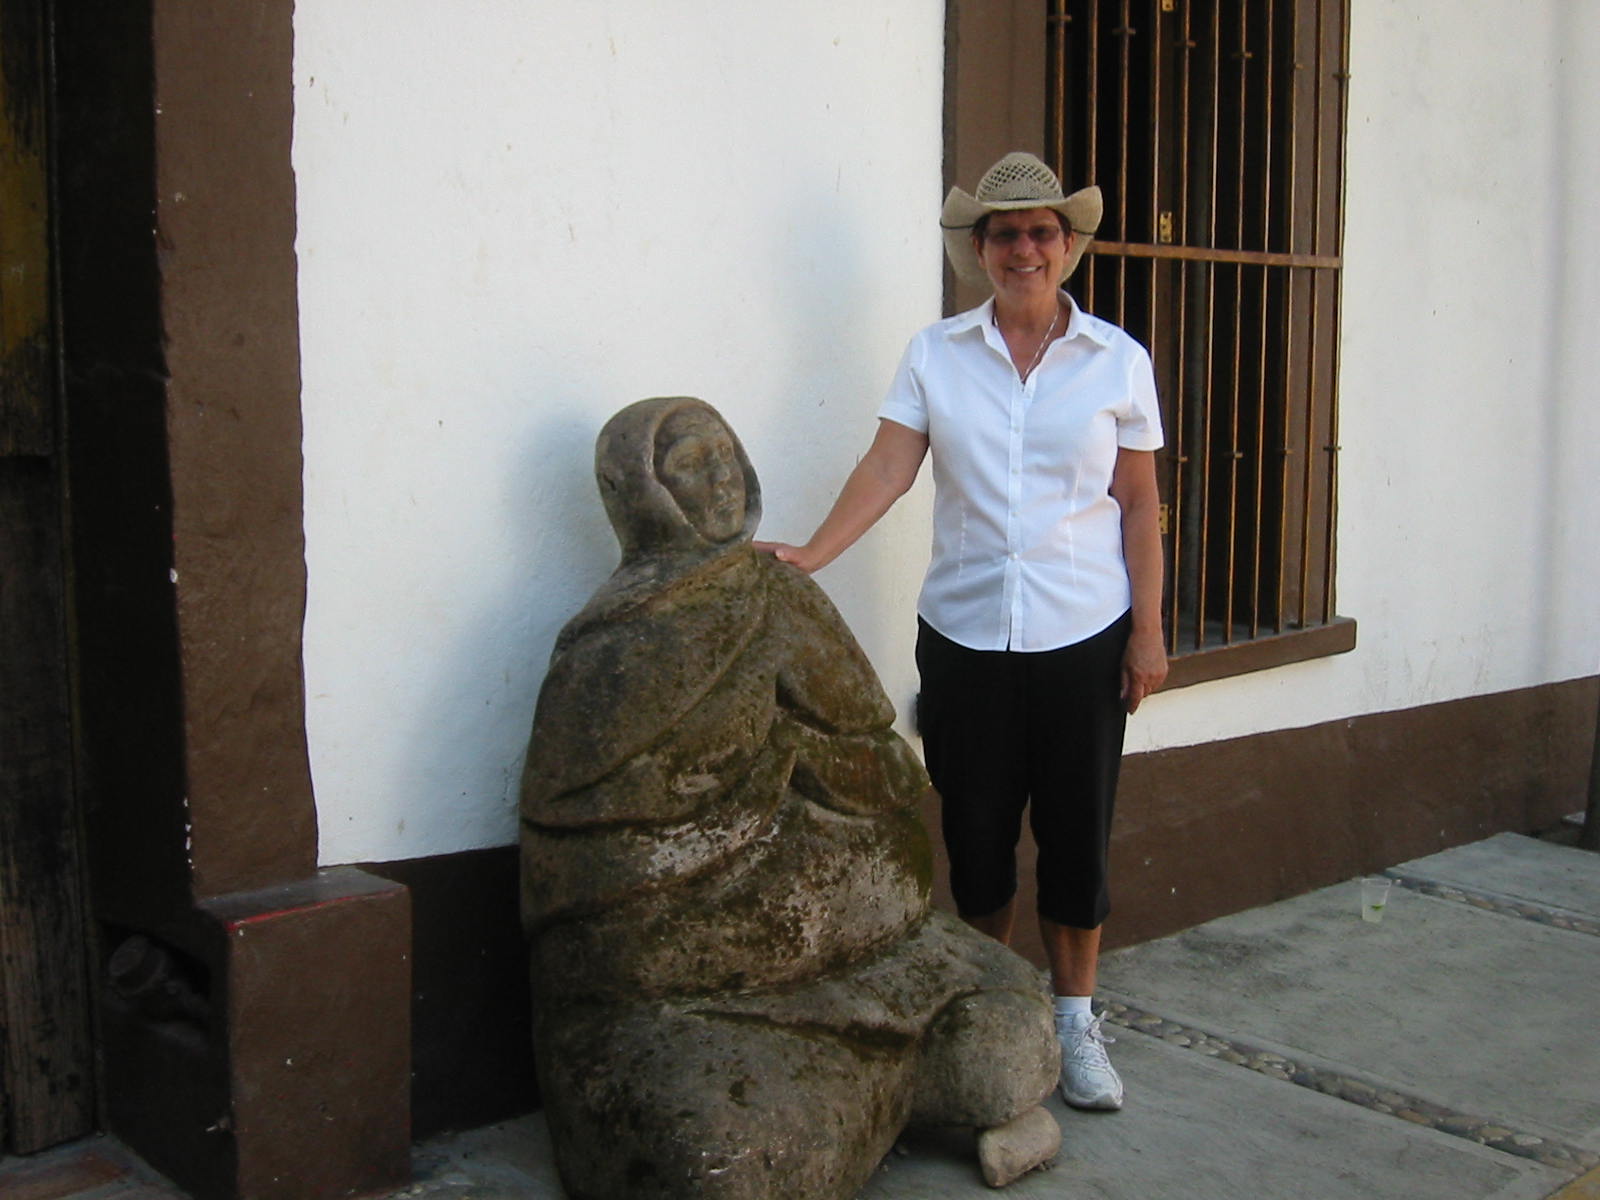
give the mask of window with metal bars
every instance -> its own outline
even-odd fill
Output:
[[[1167,564],[1167,624],[1175,684],[1347,649],[1354,645],[1354,623],[1334,615],[1335,515],[1338,482],[1337,355],[1348,0],[1049,0],[1046,34],[1046,152],[1069,188],[1096,181],[1106,194],[1105,220],[1071,287],[1083,308],[1119,323],[1152,350],[1168,442],[1159,458]]]

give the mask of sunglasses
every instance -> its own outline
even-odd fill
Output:
[[[1026,230],[1010,227],[1004,227],[986,231],[985,240],[1003,247],[1016,246],[1024,232],[1035,245],[1050,246],[1061,240],[1064,235],[1060,226],[1053,223],[1044,223]]]

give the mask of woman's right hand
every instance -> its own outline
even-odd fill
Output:
[[[810,574],[829,564],[868,530],[913,483],[928,449],[928,436],[887,419],[880,419],[874,442],[854,468],[826,518],[803,547],[779,542],[754,541],[753,547]]]
[[[754,541],[752,545],[756,551],[773,555],[779,561],[795,566],[809,575],[819,568],[814,556],[806,548],[779,542]]]

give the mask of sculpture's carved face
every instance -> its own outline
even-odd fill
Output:
[[[742,468],[730,434],[720,420],[703,410],[689,409],[674,413],[661,424],[657,434],[655,458],[656,473],[694,529],[709,541],[722,543],[738,535],[744,527],[747,498]]]

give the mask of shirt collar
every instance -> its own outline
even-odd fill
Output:
[[[1104,323],[1082,311],[1070,294],[1064,290],[1059,295],[1068,308],[1069,318],[1061,339],[1068,341],[1081,335],[1103,348],[1110,345],[1110,335]],[[950,337],[976,329],[988,330],[993,328],[995,300],[992,294],[984,303],[951,318],[947,330]]]
[[[1070,294],[1063,291],[1062,293],[1069,310],[1069,318],[1062,340],[1070,340],[1079,336],[1083,336],[1103,348],[1108,347],[1111,343],[1110,333],[1105,323],[1082,311]]]
[[[974,308],[962,312],[950,318],[946,330],[949,337],[968,332],[974,329],[981,329],[991,324],[994,308],[994,299],[991,295],[985,302]]]

